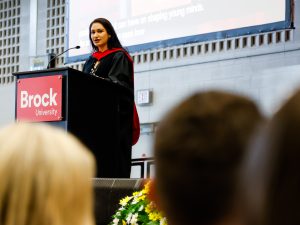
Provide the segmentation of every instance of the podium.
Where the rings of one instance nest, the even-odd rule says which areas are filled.
[[[97,177],[111,178],[130,177],[131,157],[132,123],[133,113],[133,93],[126,88],[107,80],[92,76],[71,68],[66,67],[46,70],[13,73],[17,77],[16,88],[16,105],[15,116],[16,120],[23,120],[35,122],[43,122],[60,127],[76,136],[92,151],[96,158],[97,164]]]

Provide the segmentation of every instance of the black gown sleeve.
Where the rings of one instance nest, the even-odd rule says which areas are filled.
[[[133,67],[132,63],[125,54],[125,53],[120,51],[115,54],[113,58],[113,62],[110,70],[108,74],[109,79],[110,79],[114,82],[126,87],[133,91]]]

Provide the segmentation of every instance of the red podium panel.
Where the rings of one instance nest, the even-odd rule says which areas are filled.
[[[16,120],[21,121],[58,121],[62,119],[62,75],[54,75],[52,76],[47,76],[31,78],[22,78],[18,79],[16,89],[17,87],[16,96]]]

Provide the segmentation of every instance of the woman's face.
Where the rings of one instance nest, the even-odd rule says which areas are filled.
[[[100,23],[96,23],[98,22],[94,23],[93,23],[91,27],[91,38],[93,43],[98,49],[98,50],[102,52],[108,49],[108,47],[107,43],[110,36],[107,32],[103,25]]]

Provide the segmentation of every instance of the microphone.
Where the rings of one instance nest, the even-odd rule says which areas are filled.
[[[80,46],[74,46],[76,47],[72,47],[67,49],[61,53],[57,55],[53,55],[55,56],[48,62],[47,69],[51,68],[50,67],[50,63],[58,58],[59,56],[72,49],[80,49]]]

